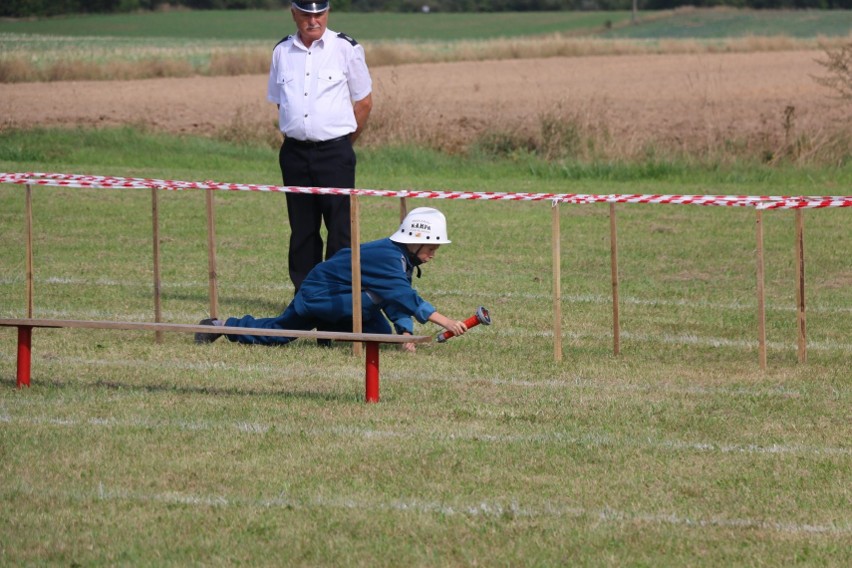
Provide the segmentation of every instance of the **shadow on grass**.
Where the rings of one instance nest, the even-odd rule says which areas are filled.
[[[239,297],[238,296],[219,296],[218,301],[220,306],[224,304],[231,305],[250,305],[257,307],[252,309],[253,315],[260,317],[273,317],[282,313],[289,304],[289,300],[276,301],[260,300],[256,297]],[[209,296],[206,294],[166,292],[161,294],[161,301],[185,301],[204,304],[209,303]],[[223,315],[221,317],[229,317],[230,315]]]
[[[350,394],[326,393],[303,390],[297,391],[281,391],[238,388],[179,386],[164,384],[132,384],[113,381],[99,381],[92,383],[75,383],[33,378],[31,388],[41,386],[59,389],[73,388],[96,389],[103,389],[133,392],[166,393],[174,393],[190,395],[237,396],[253,396],[274,397],[286,400],[310,400],[328,402],[363,402],[363,395],[354,393]],[[16,388],[16,380],[10,380],[0,379],[0,388]]]

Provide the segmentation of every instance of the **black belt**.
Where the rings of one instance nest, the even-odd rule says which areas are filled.
[[[339,143],[350,139],[350,135],[345,135],[336,138],[322,141],[312,141],[300,140],[288,137],[285,138],[285,143],[289,143],[300,147],[319,148]]]

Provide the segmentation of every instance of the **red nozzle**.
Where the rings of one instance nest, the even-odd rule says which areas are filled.
[[[480,306],[474,315],[466,319],[464,323],[468,329],[476,326],[480,324],[487,325],[491,325],[491,319],[488,311],[485,307]],[[436,341],[440,343],[444,342],[455,335],[452,331],[447,330],[436,335]]]

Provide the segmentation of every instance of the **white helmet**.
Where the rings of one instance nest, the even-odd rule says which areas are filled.
[[[394,242],[406,244],[410,243],[433,244],[443,245],[451,243],[447,236],[446,217],[437,209],[426,207],[420,207],[412,210],[406,215],[399,228],[390,238]]]

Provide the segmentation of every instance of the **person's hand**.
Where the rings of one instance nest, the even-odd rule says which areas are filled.
[[[416,351],[416,345],[413,343],[405,343],[401,344],[401,349],[409,353],[415,353]]]
[[[444,328],[452,332],[455,336],[459,336],[464,334],[468,329],[466,325],[463,321],[453,320],[449,320]]]
[[[431,314],[428,319],[429,321],[441,326],[446,330],[450,332],[455,336],[463,335],[468,329],[466,324],[462,321],[455,320],[443,315],[436,311]]]
[[[401,349],[407,352],[411,353],[415,353],[416,351],[416,345],[413,343],[404,343],[402,344],[401,345]],[[402,335],[406,335],[410,336],[412,334],[407,332],[403,332]]]

